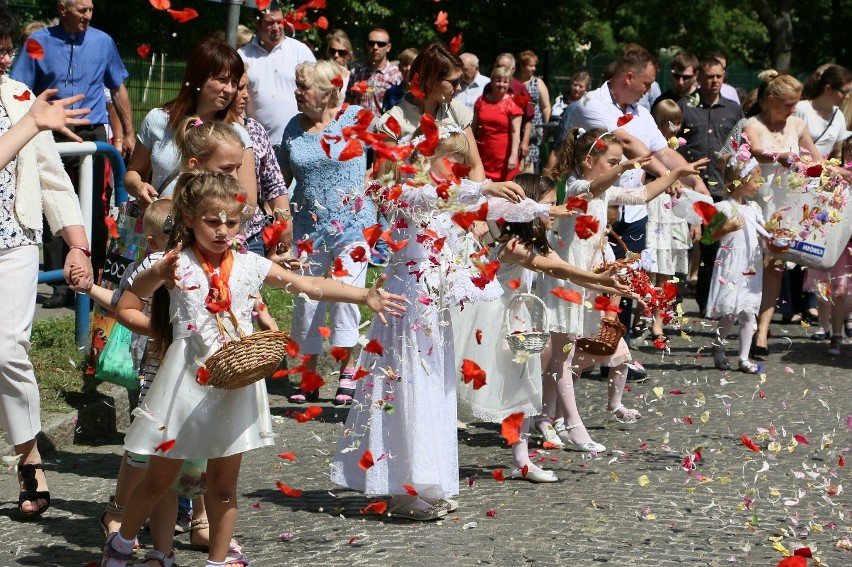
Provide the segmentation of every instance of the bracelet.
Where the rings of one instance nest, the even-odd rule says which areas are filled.
[[[286,209],[275,207],[273,211],[273,216],[278,219],[283,220],[292,220],[292,216],[289,210],[290,209]]]
[[[78,245],[73,245],[68,247],[70,248],[68,249],[75,249],[79,250],[85,254],[88,258],[91,258],[92,254],[91,250],[88,248],[84,246]]]
[[[124,138],[113,138],[114,142],[123,142],[124,140]]]

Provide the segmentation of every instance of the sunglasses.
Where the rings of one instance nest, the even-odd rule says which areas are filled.
[[[15,49],[0,49],[0,59],[1,59],[8,56],[9,57],[14,58],[17,50]]]
[[[693,78],[695,74],[683,74],[672,71],[671,73],[673,78],[679,80],[689,80]]]
[[[442,79],[440,80],[445,81],[449,83],[453,88],[453,89],[457,89],[460,85],[462,79],[461,75],[454,80]]]
[[[328,48],[328,54],[331,56],[347,57],[349,54],[348,50],[344,49],[340,49]]]
[[[384,41],[380,41],[368,40],[366,44],[370,47],[377,46],[381,48],[382,48],[386,47],[389,43],[390,42]]]

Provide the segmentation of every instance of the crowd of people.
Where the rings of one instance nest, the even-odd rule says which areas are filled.
[[[0,425],[19,453],[20,516],[33,518],[48,510],[51,498],[34,438],[40,429],[37,386],[28,354],[40,244],[45,243],[45,267],[64,266],[67,290],[88,294],[136,335],[131,354],[142,383],[115,490],[99,522],[106,538],[102,566],[125,566],[138,547],[137,532],[149,522],[152,542],[144,564],[173,566],[175,518],[190,518],[191,544],[208,551],[207,566],[250,564],[233,534],[237,518],[237,482],[243,452],[275,444],[264,380],[231,391],[207,386],[205,360],[220,348],[222,327],[244,334],[279,328],[261,301],[260,286],[278,287],[295,296],[289,352],[301,362],[287,372],[302,379],[292,404],[317,402],[324,382],[317,361],[327,351],[340,365],[333,403],[350,409],[329,470],[332,482],[368,494],[390,496],[389,514],[418,522],[440,519],[458,507],[457,399],[479,419],[500,424],[511,449],[510,478],[542,484],[559,480],[529,458],[529,436],[539,433],[545,446],[594,453],[607,451],[585,427],[573,393],[579,376],[596,367],[608,378],[606,419],[627,428],[643,417],[622,399],[628,380],[645,380],[647,371],[632,363],[631,340],[646,333],[657,348],[666,349],[682,296],[694,294],[702,316],[719,323],[710,349],[715,369],[753,373],[769,351],[770,323],[779,304],[787,321],[812,320],[814,340],[829,341],[827,356],[839,356],[852,328],[847,293],[852,260],[842,210],[850,195],[852,73],[839,65],[824,65],[803,84],[791,76],[767,70],[757,93],[740,93],[725,81],[726,58],[720,53],[676,55],[671,66],[671,89],[659,92],[660,62],[640,45],[628,44],[600,78],[577,71],[553,103],[532,51],[499,54],[486,78],[478,57],[435,42],[401,50],[395,63],[390,34],[380,27],[368,31],[365,60],[358,62],[346,31],[329,30],[318,54],[287,34],[287,22],[277,1],[256,12],[256,28],[235,49],[216,37],[205,39],[190,53],[179,94],[148,113],[135,132],[124,82],[128,77],[109,36],[91,27],[92,0],[59,0],[59,23],[31,35],[47,52],[42,60],[23,50],[12,64],[17,23],[0,7],[0,150],[5,164],[0,182],[0,269],[9,298],[1,308],[20,328],[6,329],[0,378]],[[142,210],[148,255],[128,268],[116,291],[95,283],[106,249],[105,233],[94,232],[90,250],[72,184],[46,128],[56,130],[55,140],[109,139],[130,157],[124,185]],[[837,261],[803,269],[787,254],[795,238],[813,244],[843,237]],[[808,193],[821,199],[790,227],[791,196]],[[67,248],[49,260],[47,235],[59,235]],[[737,363],[728,362],[726,343],[738,323]],[[91,54],[72,75],[65,66],[76,51]],[[376,312],[365,338],[358,303]],[[69,292],[59,285],[50,305],[65,305]],[[106,225],[103,200],[96,198],[95,220]],[[367,288],[370,263],[384,272]]]

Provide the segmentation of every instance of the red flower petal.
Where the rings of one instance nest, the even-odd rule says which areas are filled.
[[[339,362],[343,360],[349,356],[349,349],[343,347],[335,346],[330,349],[329,353],[335,360]]]
[[[280,379],[288,376],[289,374],[289,370],[285,370],[281,369],[283,370],[277,370],[271,375],[272,379]]]
[[[358,465],[361,469],[366,471],[374,466],[374,459],[370,450],[368,448],[364,453],[359,461]]]
[[[569,302],[578,304],[582,304],[582,295],[574,290],[569,290],[565,288],[557,287],[549,292],[559,298]]]
[[[291,497],[300,497],[303,492],[302,490],[294,489],[286,485],[279,481],[276,481],[276,485],[286,496]]]
[[[438,129],[434,117],[426,112],[421,118],[420,123],[421,130],[425,138],[423,142],[417,144],[416,149],[422,154],[427,157],[432,155],[440,142]],[[412,87],[410,92],[414,92]]]
[[[481,329],[476,329],[475,334],[475,339],[478,345],[481,345],[482,341],[483,333]]]
[[[326,17],[324,16],[320,16],[314,23],[315,26],[324,30],[328,30],[329,23]]]
[[[756,452],[761,452],[761,450],[747,435],[743,434],[741,438],[742,443],[750,450]]]
[[[796,441],[801,444],[805,444],[807,445],[809,444],[809,440],[805,437],[797,434],[793,436]]]
[[[171,8],[170,0],[149,0],[150,4],[157,10],[166,10]]]
[[[461,371],[464,383],[467,384],[473,381],[473,389],[478,390],[486,384],[486,373],[477,363],[469,359],[463,359]]]
[[[634,115],[630,114],[626,114],[621,116],[617,119],[617,127],[621,127],[625,125],[631,121],[634,117]]]
[[[319,334],[324,338],[329,338],[331,334],[331,329],[327,327],[321,326],[319,326],[318,329]]]
[[[288,355],[292,358],[296,358],[299,354],[300,350],[300,346],[296,341],[291,338],[288,342],[286,346],[286,351]]]
[[[297,412],[293,415],[298,423],[304,423],[312,420],[318,417],[322,414],[322,409],[318,406],[309,406],[304,413]]]
[[[386,512],[387,508],[387,503],[383,501],[376,501],[367,505],[364,509],[360,510],[360,514],[365,514],[370,512],[374,513],[378,515],[382,515]]]
[[[377,339],[373,339],[368,342],[368,344],[364,347],[364,351],[375,354],[379,356],[383,356],[383,346]]]
[[[31,93],[29,90],[25,90],[22,94],[18,95],[13,95],[13,99],[20,101],[27,101],[31,100]]]
[[[464,230],[467,230],[475,221],[484,221],[487,219],[488,207],[488,203],[486,202],[481,205],[479,209],[475,211],[459,212],[454,213],[451,217],[452,221]]]
[[[704,225],[706,225],[710,223],[712,219],[718,211],[714,205],[701,201],[693,203],[693,208],[696,213],[700,216],[702,220]]]
[[[339,256],[334,259],[334,266],[331,272],[332,277],[341,278],[349,275],[348,270],[343,267],[342,260]]]
[[[368,375],[369,375],[369,371],[368,371],[362,367],[359,366],[354,375],[352,379],[354,380],[358,380]]]
[[[150,45],[146,44],[142,44],[137,47],[137,51],[138,55],[142,58],[146,58],[149,54],[151,49]]]
[[[565,206],[570,210],[577,209],[586,214],[588,207],[588,201],[580,197],[574,196],[570,196],[566,201]]]
[[[392,132],[398,137],[401,135],[401,127],[397,120],[392,116],[390,116],[384,125],[388,130]]]
[[[348,161],[364,154],[361,142],[357,139],[353,138],[348,141],[343,149],[338,156],[338,161]]]
[[[354,262],[363,262],[367,261],[366,256],[366,250],[363,246],[359,246],[350,251],[350,256]]]
[[[324,381],[321,375],[315,371],[307,370],[302,371],[302,378],[300,384],[300,389],[304,392],[311,392],[319,389],[324,385]]]
[[[382,233],[382,229],[381,225],[377,223],[373,225],[362,230],[362,232],[369,247],[372,249],[381,237]]]
[[[202,385],[206,385],[211,377],[211,373],[206,367],[202,366],[198,368],[196,375],[196,380],[198,384]]]
[[[189,21],[198,17],[199,15],[197,11],[191,8],[185,8],[179,11],[169,9],[168,12],[172,17],[175,20],[179,23],[184,23]]]
[[[163,442],[154,447],[154,452],[167,452],[174,447],[176,443],[176,439],[172,439]]]
[[[417,496],[418,492],[412,486],[407,484],[403,484],[402,486],[410,496]]]
[[[461,32],[450,40],[450,48],[452,52],[457,54],[459,52],[462,45],[463,38],[463,34]]]
[[[25,50],[29,57],[36,60],[42,60],[44,57],[44,50],[41,44],[36,40],[31,38],[26,41]]]
[[[505,479],[504,474],[502,469],[498,469],[493,471],[492,472],[492,476],[495,481],[499,482],[503,482]]]
[[[508,287],[509,287],[514,290],[516,290],[520,287],[521,283],[519,279],[513,279],[508,282]]]
[[[576,218],[575,225],[575,232],[578,238],[585,240],[593,236],[598,232],[600,224],[596,217],[589,215],[581,215]]]
[[[292,452],[286,452],[288,453],[284,453],[277,455],[280,456],[278,457],[283,459],[292,461],[296,461],[296,457],[294,453]]]
[[[520,439],[520,430],[524,417],[523,412],[518,412],[510,415],[503,420],[501,424],[501,436],[505,439],[510,446],[516,444]]]
[[[446,33],[449,21],[447,12],[440,10],[434,23],[438,32],[441,33]]]

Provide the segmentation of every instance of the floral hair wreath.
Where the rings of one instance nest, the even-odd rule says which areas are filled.
[[[439,140],[443,141],[447,139],[452,135],[457,134],[464,134],[464,130],[455,124],[447,123],[436,123],[438,130]],[[410,139],[407,143],[415,147],[425,141],[426,141],[426,137],[423,133]]]

